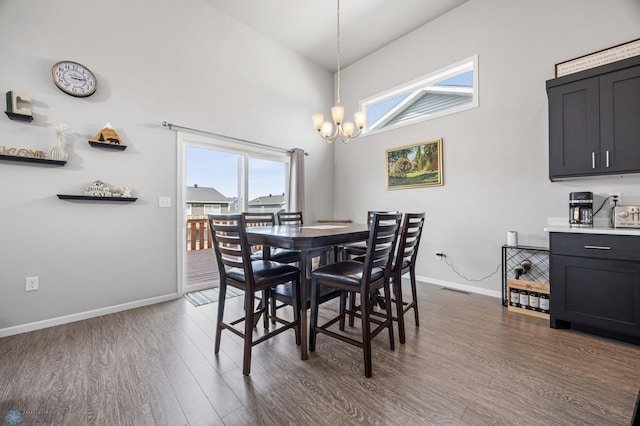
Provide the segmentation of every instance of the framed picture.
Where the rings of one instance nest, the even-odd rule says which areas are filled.
[[[391,149],[386,151],[386,169],[387,189],[398,189],[429,186],[438,186],[443,185],[442,160],[442,138]]]

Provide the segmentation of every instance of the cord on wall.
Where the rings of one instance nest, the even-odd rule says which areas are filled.
[[[457,269],[453,264],[449,262],[448,257],[444,254],[440,254],[441,257],[444,258],[446,265],[450,267],[458,276],[466,281],[471,282],[475,282],[482,281],[489,278],[493,276],[500,270],[501,264],[497,264],[495,271],[481,278],[469,278],[465,276],[457,270]]]

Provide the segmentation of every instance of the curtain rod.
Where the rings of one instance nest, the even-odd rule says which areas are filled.
[[[279,148],[264,144],[252,141],[234,137],[215,133],[198,129],[188,127],[174,124],[164,121],[161,123],[163,127],[167,127],[169,130],[173,130],[173,128],[187,130],[209,135],[232,141],[234,141],[252,145],[266,148],[271,149],[281,150],[284,152],[290,153],[294,151],[290,149]],[[308,157],[308,153],[305,150],[304,155]]]

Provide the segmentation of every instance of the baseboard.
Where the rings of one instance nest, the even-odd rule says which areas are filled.
[[[449,288],[468,292],[473,293],[485,295],[498,298],[502,298],[502,294],[501,291],[496,291],[478,287],[469,285],[460,284],[456,283],[433,278],[421,276],[416,276],[416,280],[428,284],[436,285]]]
[[[177,293],[169,294],[135,301],[113,306],[78,313],[50,319],[35,322],[11,327],[0,329],[0,338],[55,326],[96,317],[154,304],[164,302],[178,298]]]

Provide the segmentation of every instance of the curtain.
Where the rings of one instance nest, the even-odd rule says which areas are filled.
[[[303,218],[304,216],[304,150],[299,148],[295,148],[291,151],[290,158],[290,175],[289,190],[288,209],[292,212],[298,211],[303,212]]]

